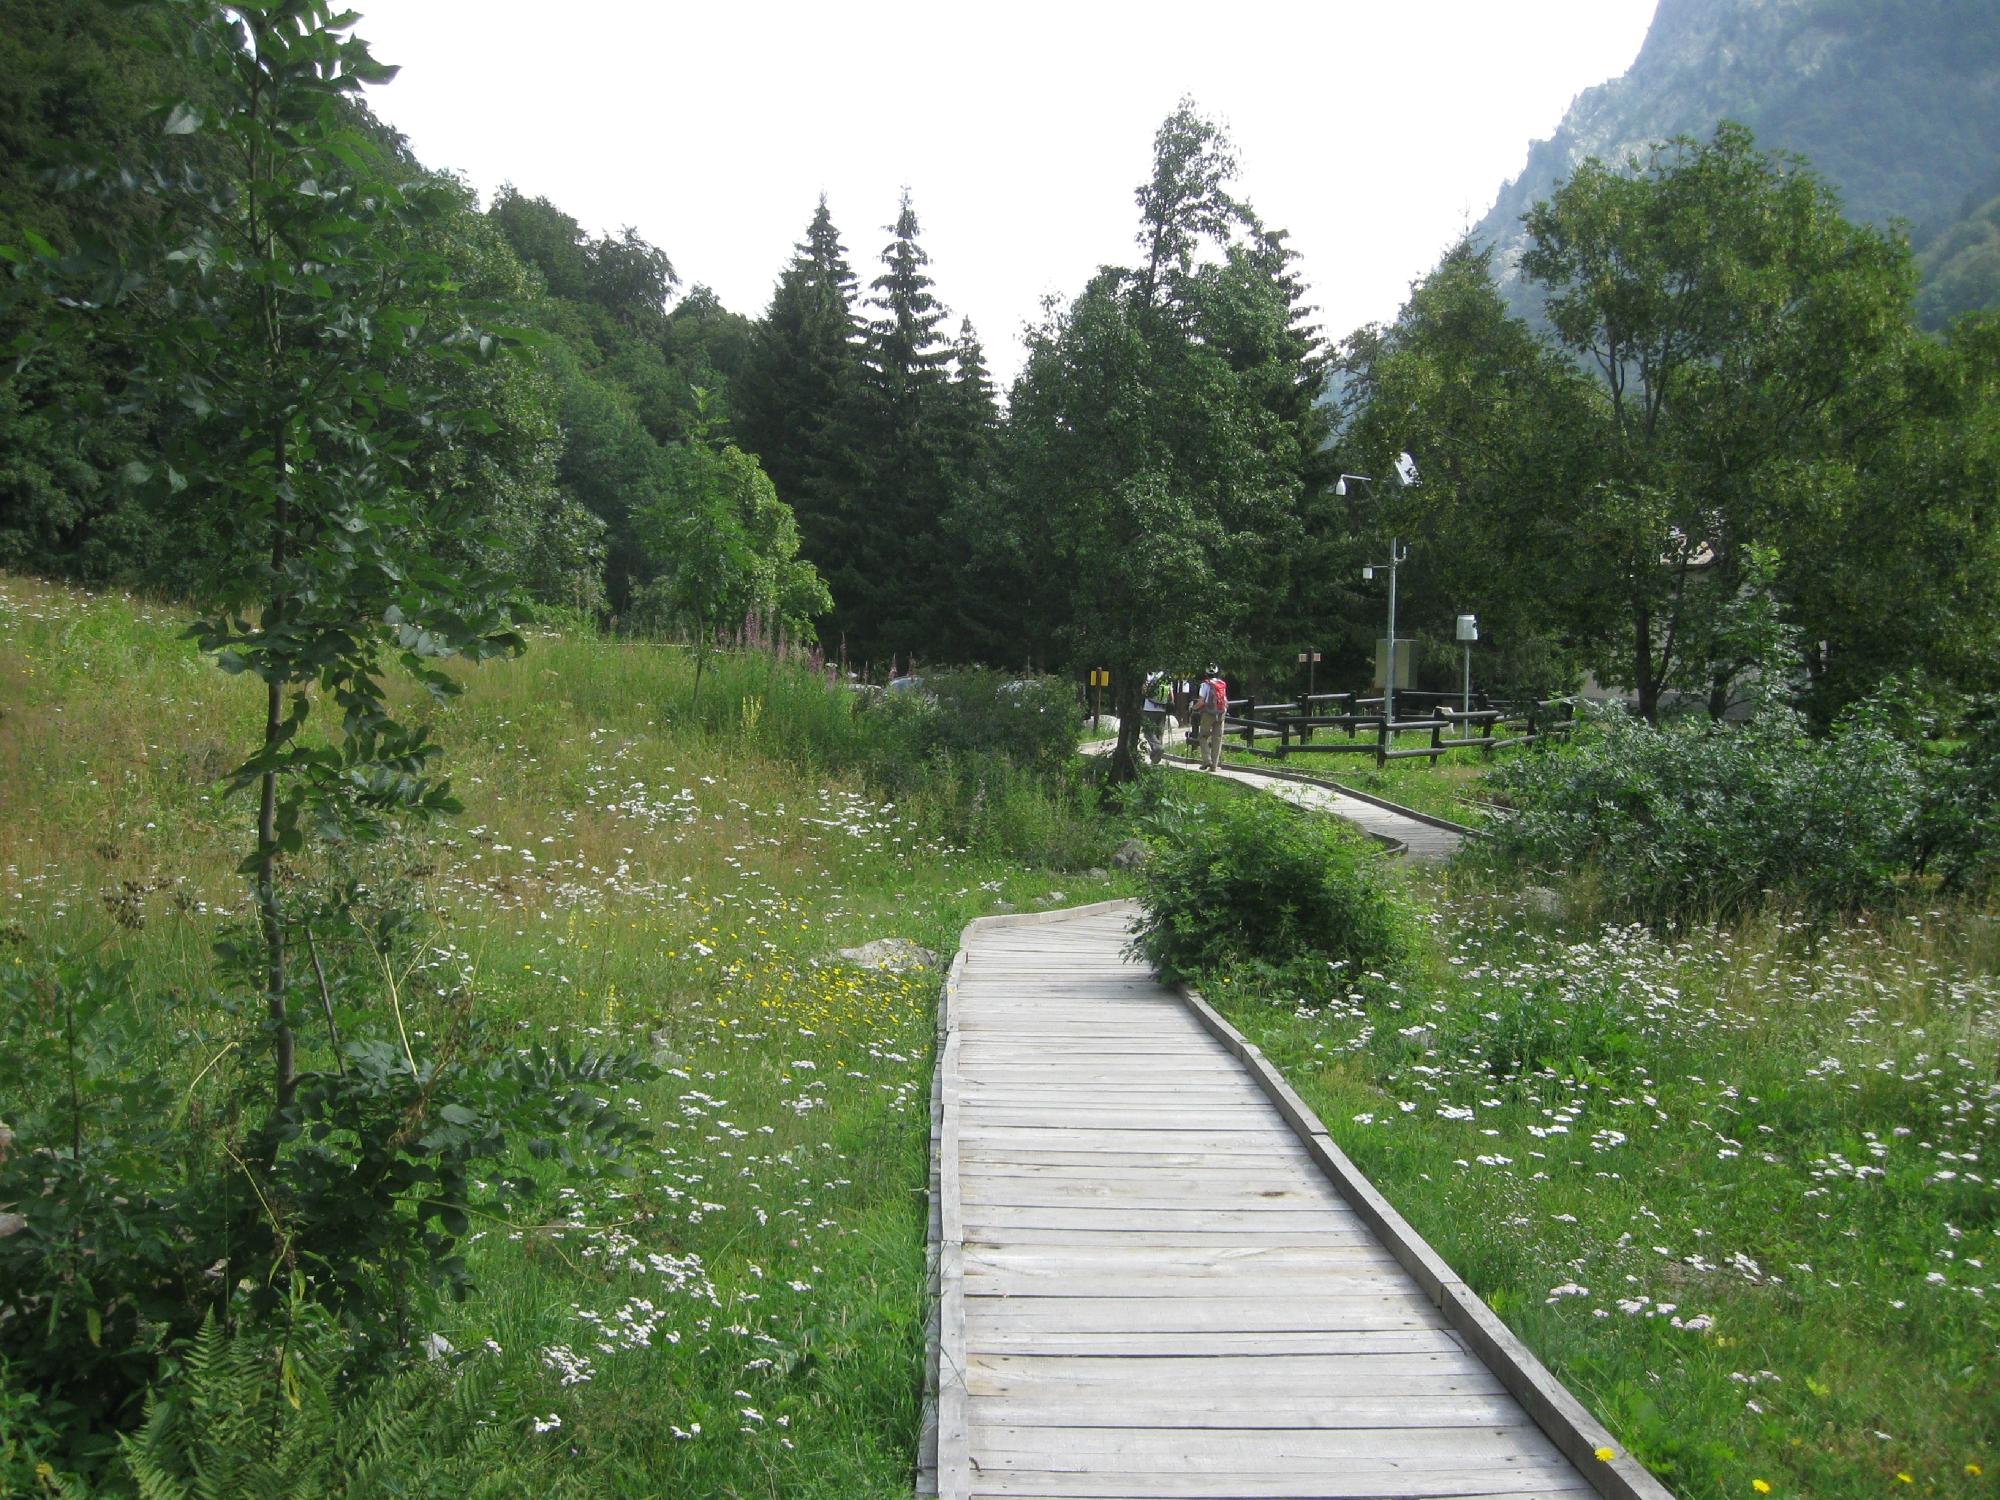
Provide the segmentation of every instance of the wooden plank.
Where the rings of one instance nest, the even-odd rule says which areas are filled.
[[[1124,1168],[1115,1174],[1092,1172],[1091,1166],[1015,1166],[994,1161],[975,1174],[965,1174],[964,1199],[981,1204],[1061,1204],[1065,1202],[1124,1202],[1149,1197],[1174,1207],[1186,1202],[1209,1204],[1239,1200],[1309,1204],[1315,1208],[1343,1208],[1323,1184],[1285,1172],[1246,1172],[1240,1181],[1221,1168],[1190,1168],[1184,1177],[1153,1168]]]
[[[1199,1130],[1096,1128],[1081,1126],[999,1123],[988,1125],[967,1122],[962,1126],[961,1141],[993,1148],[1012,1146],[1040,1150],[1184,1153],[1197,1152],[1210,1160],[1239,1157],[1269,1158],[1273,1145],[1266,1136],[1253,1132],[1233,1132],[1220,1136]]]
[[[1191,1229],[1149,1229],[1138,1235],[1113,1223],[1090,1226],[983,1225],[975,1218],[966,1224],[966,1245],[1004,1243],[1041,1246],[1125,1244],[1137,1237],[1154,1246],[1183,1246],[1198,1249],[1219,1245],[1261,1246],[1309,1246],[1317,1244],[1379,1245],[1374,1234],[1358,1222],[1349,1228],[1332,1229],[1292,1216],[1267,1218],[1250,1227],[1220,1233]]]
[[[1344,1229],[1355,1226],[1354,1216],[1347,1211],[1274,1207],[1265,1210],[1237,1209],[1218,1211],[1199,1206],[1125,1209],[1112,1205],[1028,1205],[973,1204],[967,1223],[976,1222],[987,1230],[1006,1227],[1079,1228],[1108,1227],[1124,1231],[1164,1229],[1224,1236],[1236,1231],[1267,1232],[1271,1230]]]
[[[961,1140],[961,1162],[976,1164],[979,1170],[1017,1170],[1040,1165],[1106,1173],[1164,1174],[1205,1173],[1224,1176],[1277,1171],[1293,1171],[1311,1160],[1303,1151],[1287,1152],[1281,1143],[1273,1143],[1271,1150],[1244,1150],[1231,1154],[1225,1161],[1217,1162],[1210,1153],[1166,1150],[1083,1153],[1040,1146],[1011,1148]]]
[[[1194,1248],[1122,1243],[1064,1247],[982,1244],[968,1240],[966,1260],[967,1272],[992,1270],[1045,1271],[1053,1275],[1115,1270],[1134,1273],[1156,1270],[1190,1273],[1212,1271],[1221,1275],[1264,1270],[1311,1269],[1394,1271],[1398,1265],[1380,1246],[1303,1244],[1295,1246],[1238,1245],[1225,1242]]]
[[[1193,1471],[1244,1476],[1260,1473],[1305,1473],[1316,1467],[1374,1460],[1402,1472],[1517,1466],[1570,1467],[1546,1437],[1523,1417],[1512,1427],[1378,1428],[1349,1429],[1168,1429],[1080,1426],[988,1426],[983,1429],[979,1461],[982,1474],[1014,1467],[1050,1471],[1102,1472],[1122,1464],[1168,1461]]]
[[[1304,1432],[1311,1431],[1480,1428],[1490,1430],[1522,1427],[1527,1423],[1520,1404],[1502,1389],[1490,1394],[1431,1394],[1417,1389],[1330,1398],[1318,1390],[1265,1391],[1251,1396],[1219,1381],[1213,1389],[1191,1387],[1168,1394],[1150,1394],[1127,1389],[1036,1395],[1009,1390],[992,1397],[972,1396],[967,1409],[973,1429],[1040,1427]]]
[[[1300,1356],[1321,1355],[1370,1360],[1393,1351],[1433,1352],[1464,1360],[1466,1355],[1456,1336],[1443,1327],[1283,1330],[1095,1330],[1029,1329],[997,1325],[983,1329],[975,1358],[1047,1357],[1052,1358],[1105,1357],[1136,1365],[1155,1359],[1210,1359],[1251,1357],[1281,1362]]]
[[[1125,1469],[1113,1475],[1020,1470],[980,1475],[971,1500],[1013,1500],[1017,1497],[1038,1497],[1042,1500],[1482,1500],[1499,1495],[1524,1499],[1589,1494],[1590,1486],[1572,1467],[1518,1468],[1499,1473],[1476,1469],[1430,1470],[1410,1474],[1381,1464],[1343,1465],[1339,1471],[1310,1475],[1231,1476],[1190,1473],[1174,1467],[1154,1470]]]
[[[1104,1390],[1125,1391],[1150,1399],[1176,1391],[1197,1390],[1209,1399],[1252,1401],[1317,1393],[1338,1401],[1403,1393],[1433,1396],[1505,1394],[1496,1376],[1451,1344],[1446,1352],[1335,1356],[1305,1353],[1274,1357],[1224,1354],[1210,1357],[998,1356],[975,1352],[970,1355],[966,1375],[968,1394],[987,1398],[1015,1390],[1045,1396],[1067,1391],[1085,1399]]]
[[[1104,1299],[1085,1297],[1014,1298],[978,1295],[968,1290],[964,1298],[968,1347],[985,1351],[984,1331],[1001,1328],[1025,1332],[1296,1332],[1377,1329],[1398,1330],[1441,1326],[1437,1312],[1416,1293],[1316,1297],[1301,1303],[1288,1298],[1182,1297]]]

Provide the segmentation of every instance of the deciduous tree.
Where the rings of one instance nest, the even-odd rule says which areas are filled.
[[[1103,269],[1071,303],[1055,307],[1030,335],[1028,364],[1013,393],[1007,491],[1020,533],[1034,540],[1036,567],[1073,662],[1111,669],[1121,731],[1113,762],[1114,776],[1136,775],[1140,692],[1147,669],[1204,665],[1208,655],[1227,660],[1252,649],[1257,609],[1285,587],[1286,562],[1295,545],[1305,476],[1319,447],[1317,410],[1298,398],[1312,386],[1315,343],[1300,327],[1279,244],[1227,190],[1236,165],[1225,135],[1185,100],[1156,135],[1153,173],[1138,190],[1140,264]]]

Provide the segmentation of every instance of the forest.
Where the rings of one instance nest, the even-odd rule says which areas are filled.
[[[1325,330],[1286,234],[1243,200],[1228,131],[1184,99],[1134,167],[1132,250],[1047,306],[1004,393],[905,192],[894,224],[867,231],[812,202],[767,307],[733,311],[633,227],[584,226],[558,203],[430,170],[364,101],[395,72],[326,0],[13,0],[0,14],[0,1226],[0,1491],[54,1494],[907,1494],[922,1421],[925,1102],[939,962],[973,916],[1138,894],[1162,934],[1216,938],[1181,967],[1289,1068],[1366,1165],[1640,1458],[1690,1493],[1868,1494],[1919,1469],[1967,1493],[1990,1461],[1993,1200],[1993,893],[2000,869],[2000,315],[1927,318],[1904,235],[1851,219],[1825,179],[1730,120],[1570,174],[1524,218],[1544,323],[1510,314],[1486,250],[1449,246],[1389,324]],[[1459,687],[1458,615],[1481,622],[1466,668],[1487,699],[1619,698],[1564,748],[1382,781],[1491,834],[1426,886],[1339,832],[1142,762],[1138,711],[1148,673],[1219,667],[1252,698],[1330,687],[1367,689],[1393,548],[1419,687]],[[1081,758],[1080,683],[1105,670],[1118,738]],[[1379,943],[1355,964],[1312,945],[1364,896]],[[843,943],[880,934],[926,945],[914,969],[846,961]],[[1584,1117],[1573,1174],[1528,1166]]]
[[[9,10],[0,242],[12,245],[0,562],[58,577],[199,595],[214,584],[239,515],[232,498],[159,457],[204,441],[213,412],[163,386],[140,350],[185,293],[175,247],[255,171],[307,172],[326,191],[365,168],[405,193],[396,230],[457,301],[431,310],[505,332],[493,360],[424,352],[439,401],[479,422],[371,419],[397,446],[393,479],[442,550],[510,581],[521,600],[625,634],[737,631],[754,614],[855,670],[886,675],[920,660],[1115,674],[1222,659],[1259,692],[1295,691],[1299,651],[1324,651],[1330,680],[1360,679],[1372,657],[1379,603],[1358,568],[1394,534],[1411,545],[1407,610],[1422,667],[1444,681],[1455,614],[1488,622],[1474,671],[1498,695],[1570,691],[1585,673],[1634,693],[1649,716],[1663,693],[1723,707],[1745,664],[1724,620],[1755,554],[1801,640],[1821,722],[1892,674],[1984,687],[1993,657],[1994,334],[1976,317],[1931,336],[1917,326],[1912,253],[1897,235],[1852,223],[1810,164],[1764,154],[1739,126],[1661,146],[1632,181],[1618,164],[1579,172],[1527,219],[1534,246],[1523,267],[1560,311],[1542,332],[1507,316],[1477,251],[1452,249],[1391,324],[1328,337],[1282,233],[1232,195],[1230,144],[1191,103],[1161,128],[1153,177],[1139,188],[1134,263],[1106,269],[1029,331],[1027,366],[1003,402],[969,322],[952,323],[908,193],[877,257],[851,251],[828,203],[801,205],[801,237],[765,309],[731,311],[634,230],[587,230],[557,204],[503,187],[488,204],[424,165],[352,95],[343,102],[341,152],[252,165],[162,101],[221,108],[220,82],[169,43],[190,24],[184,9],[30,0]],[[1387,475],[1400,452],[1415,454],[1422,485],[1332,486],[1340,472]],[[115,317],[79,317],[82,286]]]

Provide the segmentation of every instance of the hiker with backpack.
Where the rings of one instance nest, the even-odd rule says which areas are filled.
[[[1164,754],[1163,738],[1172,709],[1173,685],[1164,672],[1154,672],[1146,680],[1142,705],[1142,729],[1151,764],[1159,765]]]
[[[1220,667],[1212,667],[1199,686],[1196,707],[1202,770],[1211,771],[1219,769],[1222,745],[1222,737],[1228,700],[1227,684],[1220,675]]]

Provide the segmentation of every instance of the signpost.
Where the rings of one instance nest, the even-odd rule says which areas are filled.
[[[1093,735],[1098,732],[1101,713],[1101,694],[1103,687],[1108,686],[1110,681],[1109,669],[1091,669],[1089,676],[1093,699],[1092,726]]]
[[[1464,670],[1461,713],[1469,713],[1470,691],[1470,645],[1478,640],[1478,627],[1476,615],[1471,614],[1461,614],[1456,617],[1456,638],[1464,646]]]
[[[1308,698],[1312,697],[1314,693],[1314,686],[1317,663],[1322,659],[1322,652],[1316,651],[1299,651],[1298,658],[1299,663],[1308,665],[1309,673]]]

